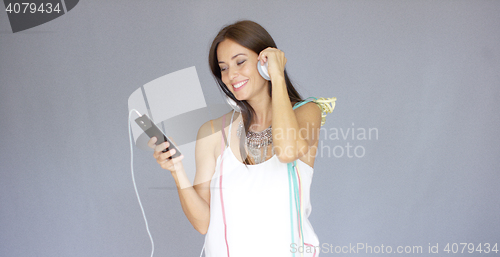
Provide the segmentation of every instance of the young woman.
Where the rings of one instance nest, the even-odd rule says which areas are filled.
[[[225,95],[236,102],[239,112],[232,111],[215,120],[208,121],[199,128],[196,145],[196,170],[195,185],[191,186],[182,164],[182,156],[172,159],[168,159],[174,152],[161,153],[169,144],[154,145],[155,139],[150,140],[149,145],[155,149],[154,157],[163,169],[170,170],[177,185],[181,205],[186,216],[196,230],[206,235],[204,248],[206,256],[313,256],[319,256],[319,241],[308,219],[311,210],[309,195],[322,117],[322,109],[314,102],[303,101],[289,80],[285,67],[287,60],[284,53],[278,49],[272,38],[264,28],[252,21],[239,21],[222,29],[214,39],[209,54],[209,62],[212,73]],[[268,64],[269,81],[261,76],[257,68],[258,62]]]

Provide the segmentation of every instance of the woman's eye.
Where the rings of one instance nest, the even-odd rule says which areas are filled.
[[[239,65],[243,64],[246,60],[243,60],[237,63]]]
[[[220,71],[222,72],[226,70],[226,68],[224,67],[220,67]]]

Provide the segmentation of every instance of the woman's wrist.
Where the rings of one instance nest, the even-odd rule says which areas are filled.
[[[271,82],[274,88],[275,85],[281,84],[286,87],[286,85],[284,73],[279,73],[275,74],[270,74]]]
[[[192,185],[188,178],[186,173],[182,165],[181,164],[181,162],[179,162],[180,167],[173,171],[171,171],[171,174],[173,178],[178,189],[183,189],[188,187],[192,187]]]

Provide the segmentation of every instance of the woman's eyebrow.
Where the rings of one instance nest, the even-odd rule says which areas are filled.
[[[240,55],[245,55],[246,57],[246,54],[242,53],[241,53],[234,55],[231,59],[231,60],[235,58]],[[218,63],[225,63],[223,61],[219,61]]]

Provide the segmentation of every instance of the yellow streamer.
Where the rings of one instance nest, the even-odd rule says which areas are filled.
[[[322,117],[321,126],[323,126],[324,125],[326,121],[326,117],[328,113],[332,113],[333,109],[334,111],[335,105],[336,97],[328,98],[324,98],[320,97],[322,98],[318,98],[315,100],[313,100],[320,108],[322,112]]]

